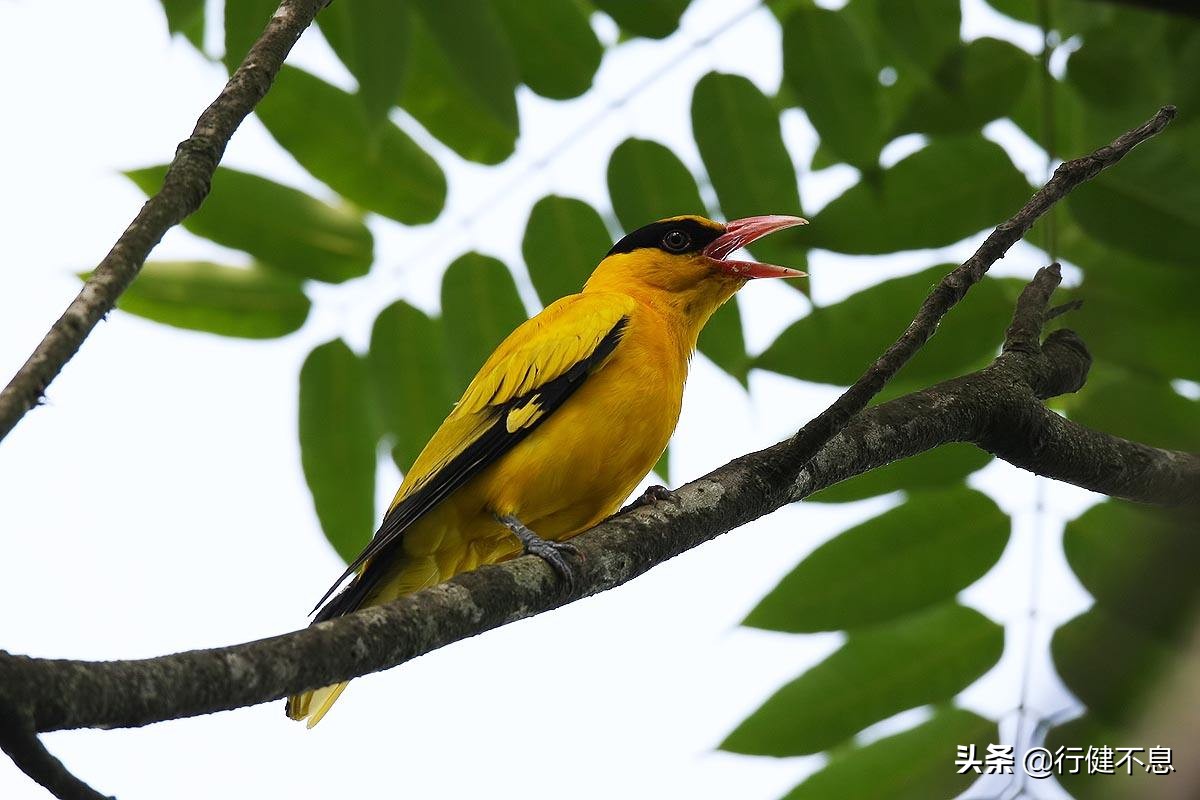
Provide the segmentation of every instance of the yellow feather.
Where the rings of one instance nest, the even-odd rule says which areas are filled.
[[[506,429],[509,434],[535,423],[543,416],[544,410],[538,405],[536,395],[530,402],[509,412],[506,417]]]
[[[310,729],[319,723],[348,685],[348,682],[342,682],[335,685],[316,690],[311,695],[308,705],[312,710],[308,713],[306,726]]]

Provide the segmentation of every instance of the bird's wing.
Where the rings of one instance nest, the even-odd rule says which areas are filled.
[[[557,410],[611,354],[622,337],[635,301],[621,294],[591,293],[564,297],[516,329],[492,354],[414,463],[374,538],[317,605],[321,606],[346,578],[392,547],[417,519],[517,444]],[[359,580],[320,611],[317,620],[333,618],[359,605],[371,582]]]

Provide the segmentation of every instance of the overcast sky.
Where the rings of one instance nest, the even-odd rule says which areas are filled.
[[[396,112],[396,120],[438,156],[450,180],[449,207],[434,225],[411,229],[374,218],[378,260],[370,277],[320,291],[306,328],[280,341],[252,342],[179,331],[117,312],[103,323],[51,388],[46,406],[31,413],[0,447],[0,648],[29,655],[99,659],[142,656],[242,641],[294,629],[342,565],[321,535],[301,473],[296,432],[296,383],[300,364],[312,346],[340,335],[361,351],[376,313],[398,297],[436,312],[441,271],[469,248],[496,255],[521,271],[519,245],[529,207],[546,192],[578,196],[606,211],[605,167],[612,148],[629,135],[661,140],[698,169],[689,116],[691,86],[709,69],[745,74],[770,93],[780,83],[779,25],[755,3],[694,0],[679,32],[664,42],[632,41],[608,51],[591,94],[581,100],[552,103],[520,90],[521,136],[517,155],[499,169],[465,164]],[[49,748],[91,785],[124,799],[237,797],[268,789],[273,796],[457,796],[777,798],[823,763],[822,756],[767,760],[714,752],[719,741],[770,693],[839,646],[840,634],[800,637],[738,628],[738,620],[805,554],[840,530],[896,504],[897,497],[852,504],[791,506],[676,559],[627,586],[450,647],[389,672],[357,680],[317,730],[286,722],[281,703],[127,731],[79,731],[46,736]],[[0,378],[11,375],[79,288],[73,273],[95,265],[144,200],[119,170],[167,161],[224,82],[224,69],[168,35],[157,0],[33,2],[0,3],[0,93],[5,121],[0,149],[0,276]],[[963,598],[1009,628],[1005,659],[963,695],[963,704],[995,718],[1015,709],[1024,684],[1031,706],[1049,712],[1071,705],[1044,653],[1049,631],[1090,603],[1058,553],[1060,525],[1095,499],[994,463],[972,481],[1015,515],[1015,532],[1001,565]],[[755,372],[750,396],[700,356],[696,358],[672,452],[673,486],[790,434],[836,396],[837,390]],[[872,260],[815,253],[809,264],[817,303],[830,303],[880,279],[967,256],[981,236],[953,247]],[[251,118],[233,139],[224,162],[329,197]],[[751,284],[740,296],[750,349],[759,351],[809,306],[786,287]],[[1030,50],[1038,46],[1037,30],[1006,21],[968,0],[963,33],[1001,35]],[[354,84],[315,30],[301,38],[291,60],[349,89]],[[856,179],[844,166],[801,178],[805,209],[813,212]],[[245,260],[177,229],[169,232],[154,257]],[[1038,152],[1008,123],[988,127],[1033,180],[1045,169]],[[802,112],[785,114],[784,133],[797,166],[806,166],[817,141]],[[9,762],[0,758],[0,797],[43,796]],[[994,271],[1030,276],[1044,256],[1021,245]],[[871,729],[869,739],[915,724],[918,710]],[[379,473],[381,507],[400,480],[390,461]],[[921,144],[911,136],[884,153],[892,162]],[[220,27],[210,15],[210,49],[220,52]],[[599,17],[596,28],[610,42],[616,31]],[[1030,596],[1039,610],[1034,629],[1027,624]],[[525,280],[521,285],[531,312],[537,303]]]

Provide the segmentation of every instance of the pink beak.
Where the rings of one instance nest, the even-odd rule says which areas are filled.
[[[730,221],[725,226],[725,232],[703,250],[703,254],[714,261],[714,265],[723,271],[742,278],[791,278],[804,277],[806,273],[791,268],[750,261],[726,260],[728,255],[771,233],[795,226],[808,224],[806,220],[798,217],[778,215],[763,215]]]

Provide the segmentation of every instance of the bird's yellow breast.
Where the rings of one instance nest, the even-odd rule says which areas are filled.
[[[612,355],[557,412],[475,481],[474,492],[489,510],[518,517],[543,537],[557,539],[577,533],[613,512],[652,468],[665,449],[678,420],[689,353],[654,310],[640,305],[631,315],[624,336]]]
[[[650,471],[666,447],[679,418],[683,389],[694,337],[672,325],[653,306],[633,302],[623,336],[611,355],[565,403],[522,441],[415,524],[404,536],[404,549],[411,561],[409,569],[436,564],[436,572],[428,574],[428,582],[444,580],[458,572],[517,554],[520,546],[510,532],[495,520],[494,515],[514,515],[544,538],[560,540],[581,532],[614,512]]]

